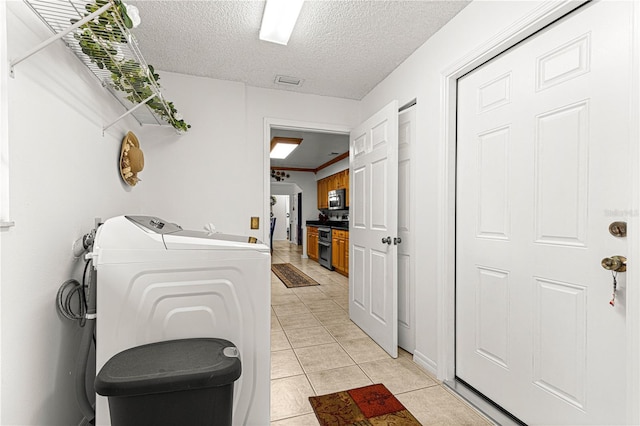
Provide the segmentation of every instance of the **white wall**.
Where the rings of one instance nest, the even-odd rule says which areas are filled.
[[[9,213],[8,166],[8,79],[7,34],[6,27],[7,19],[6,2],[0,2],[0,222],[6,222],[10,221]],[[1,325],[2,307],[2,267],[1,263],[2,253],[2,237],[4,229],[0,227],[0,377],[2,377],[2,329]],[[0,384],[0,424],[2,417],[2,387]]]
[[[58,315],[55,306],[56,293],[61,283],[69,278],[80,279],[83,261],[72,258],[71,244],[94,226],[94,216],[102,218],[139,211],[144,184],[132,189],[122,184],[117,167],[120,142],[126,129],[141,129],[128,118],[102,136],[102,125],[123,113],[120,106],[60,41],[15,67],[15,78],[8,80],[11,218],[16,226],[3,232],[1,256],[2,272],[1,326],[2,330],[2,425],[76,425],[81,418],[75,399],[72,373],[80,335],[79,327]],[[7,2],[8,52],[10,58],[17,57],[52,34],[23,2]],[[145,144],[144,132],[140,132],[141,140]]]
[[[271,208],[275,219],[277,218],[273,236],[273,241],[278,241],[287,240],[287,213],[289,213],[289,204],[290,196],[286,195],[278,195],[274,197],[276,197],[277,203]]]
[[[258,140],[262,140],[263,150],[268,150],[270,139],[270,132],[265,130],[265,118],[276,119],[303,124],[325,123],[329,126],[352,128],[359,122],[359,102],[351,100],[312,95],[305,95],[292,92],[248,87],[247,120],[247,137],[253,143]],[[312,187],[307,184],[307,178],[300,175],[306,174],[314,176],[310,173],[297,172],[290,173],[292,182],[296,183],[302,188],[301,182],[305,181],[305,186],[309,189],[303,191],[303,225],[305,220],[317,218],[317,186]],[[267,197],[270,183],[266,180],[270,169],[267,157],[263,169],[264,194],[265,210],[267,206]]]
[[[270,191],[271,195],[287,195],[289,198],[289,203],[291,232],[288,240],[297,244],[297,200],[298,194],[302,192],[302,189],[297,185],[295,183],[271,181],[270,184]]]
[[[294,183],[289,182],[284,182],[270,181],[270,191],[271,195],[291,195],[299,193],[302,189]]]
[[[297,185],[302,191],[302,223],[303,227],[307,220],[318,220],[317,199],[317,185],[315,175],[309,172],[300,172],[290,171],[291,178],[289,180]]]
[[[220,232],[254,236],[264,241],[269,239],[268,205],[270,192],[267,151],[263,133],[265,117],[279,117],[287,119],[351,125],[357,121],[358,105],[357,101],[247,87],[240,83],[189,76],[160,71],[162,85],[167,97],[173,100],[193,128],[178,139],[158,134],[145,150],[144,184],[151,190],[145,193],[143,204],[148,212],[176,221],[186,228],[199,229],[211,221]],[[261,230],[250,230],[250,216],[259,216]],[[311,196],[315,198],[315,187]],[[298,183],[294,178],[290,182]]]
[[[440,151],[439,140],[445,129],[440,127],[444,110],[441,96],[442,72],[476,48],[485,43],[540,5],[541,2],[494,2],[474,1],[422,46],[364,98],[361,103],[362,117],[367,118],[392,100],[397,98],[400,106],[417,97],[416,116],[417,123],[415,159],[416,196],[414,213],[416,218],[416,258],[421,260],[416,263],[416,345],[415,360],[435,372],[439,359],[437,336],[438,324],[437,318],[438,300],[437,284],[438,232],[443,226],[436,201],[439,193],[445,189],[439,179],[443,165],[439,163]]]
[[[348,157],[335,163],[323,169],[318,171],[316,175],[316,180],[319,180],[339,172],[349,168],[349,159]]]
[[[262,151],[253,147],[246,141],[245,96],[244,84],[183,75],[160,71],[160,82],[167,97],[173,101],[192,128],[183,136],[167,135],[160,129],[152,130],[159,135],[150,139],[145,151],[144,183],[149,190],[145,195],[143,204],[147,212],[178,223],[186,229],[202,230],[206,223],[213,223],[218,232],[253,236],[263,239],[262,231],[252,231],[250,227],[252,215],[260,217],[260,228],[269,228],[268,218],[262,217],[262,201],[254,192],[260,189],[261,182],[250,184],[259,174],[254,170],[262,165]]]
[[[305,225],[307,220],[318,220],[317,199],[317,186],[315,174],[308,172],[301,172],[289,171],[290,177],[289,181],[296,184],[301,189],[302,195],[302,211],[301,215],[302,219],[301,226],[303,239],[303,243],[302,247],[303,251],[302,257],[306,257],[306,227]]]

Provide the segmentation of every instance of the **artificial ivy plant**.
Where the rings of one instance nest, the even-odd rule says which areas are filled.
[[[93,19],[89,21],[77,29],[73,36],[78,42],[82,51],[98,68],[108,70],[111,74],[113,86],[118,90],[126,94],[126,99],[135,104],[139,103],[154,93],[153,86],[160,86],[157,82],[160,78],[151,65],[146,67],[132,59],[126,59],[119,45],[129,43],[125,28],[130,29],[138,25],[140,20],[137,14],[137,8],[127,5],[120,0],[97,0],[84,6],[88,16],[110,2],[115,6]],[[157,96],[149,100],[146,104],[180,132],[186,132],[191,126],[184,121],[172,102],[168,101],[163,102]],[[72,20],[73,24],[79,20]]]

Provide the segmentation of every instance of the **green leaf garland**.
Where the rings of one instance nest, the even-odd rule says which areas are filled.
[[[131,29],[134,25],[127,13],[126,6],[121,0],[97,0],[84,6],[88,16],[109,2],[116,6],[78,28],[73,36],[78,42],[82,51],[98,68],[108,70],[111,74],[113,86],[118,90],[126,94],[125,98],[134,104],[138,104],[153,94],[154,83],[158,86],[159,76],[151,65],[144,67],[136,61],[131,59],[125,60],[119,45],[129,43],[124,28]],[[172,102],[163,103],[157,96],[146,102],[147,106],[153,110],[180,132],[186,132],[191,126],[184,121]],[[73,24],[79,20],[72,20]],[[165,104],[170,110],[166,110]]]

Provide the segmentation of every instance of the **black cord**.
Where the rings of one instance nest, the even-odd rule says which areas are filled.
[[[85,315],[84,305],[82,304],[80,291],[82,286],[76,279],[71,279],[64,282],[59,289],[56,297],[58,311],[66,318],[70,320],[83,320]],[[77,295],[79,300],[79,312],[76,313],[72,306],[74,295]]]
[[[90,259],[86,261],[85,266],[83,271],[82,282],[82,299],[84,306],[84,311],[86,312],[88,308],[86,289],[88,290],[88,288],[86,282],[86,278],[87,270],[92,261],[91,259]]]

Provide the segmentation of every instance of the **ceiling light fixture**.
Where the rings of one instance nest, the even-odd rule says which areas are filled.
[[[277,159],[284,159],[301,143],[303,139],[299,138],[274,137],[271,141],[270,158]]]
[[[259,37],[262,40],[283,45],[287,45],[303,4],[303,0],[267,0],[264,11]]]

